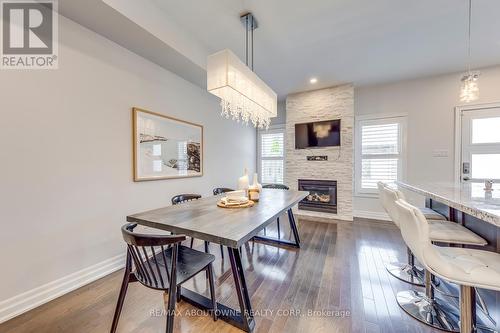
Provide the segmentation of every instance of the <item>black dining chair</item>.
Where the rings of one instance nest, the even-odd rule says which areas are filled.
[[[281,184],[267,184],[262,186],[262,187],[268,189],[276,189],[285,190],[289,190],[289,187],[287,185]]]
[[[171,201],[173,205],[175,205],[186,202],[194,200],[200,199],[202,196],[198,194],[180,194],[173,197],[172,197]]]
[[[234,191],[233,189],[221,187],[222,188],[214,188],[213,190],[213,194],[215,195],[219,195],[225,193]]]
[[[289,187],[283,184],[267,184],[262,186],[263,188],[270,189],[289,190]],[[280,239],[280,221],[278,216],[277,218],[277,225],[278,239]],[[264,233],[266,233],[266,229],[264,227]]]
[[[115,333],[129,283],[139,282],[146,287],[164,292],[165,306],[167,312],[166,333],[173,333],[176,302],[180,300],[181,285],[200,272],[205,270],[208,276],[214,322],[217,318],[217,304],[215,298],[215,289],[212,262],[216,259],[213,255],[182,246],[181,242],[187,238],[183,235],[162,235],[134,233],[134,229],[138,224],[127,223],[122,228],[122,234],[127,246],[127,254],[125,271],[116,307],[110,332]]]
[[[171,198],[172,205],[176,205],[187,202],[200,199],[202,196],[198,194],[180,194],[175,196]],[[209,242],[205,241],[204,240],[205,252],[209,254]],[[220,245],[221,255],[222,259],[224,259],[224,254],[223,247],[224,246]],[[194,243],[194,239],[195,238],[191,237],[190,246],[190,248],[193,248]]]

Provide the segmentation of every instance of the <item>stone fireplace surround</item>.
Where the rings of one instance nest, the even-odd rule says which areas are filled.
[[[317,180],[337,180],[337,213],[295,209],[295,215],[307,217],[316,217],[352,221],[353,217],[352,211],[353,183],[353,137],[354,115],[354,90],[352,85],[344,85],[335,87],[288,95],[286,101],[286,144],[285,167],[285,183],[292,189],[298,189],[298,179]],[[341,119],[341,146],[309,149],[295,149],[295,124],[334,119]],[[308,160],[307,156],[326,156],[327,160],[322,159],[314,160]]]

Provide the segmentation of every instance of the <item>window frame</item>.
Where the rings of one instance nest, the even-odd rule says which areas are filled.
[[[262,134],[266,134],[283,133],[283,157],[267,157],[263,159],[268,160],[283,160],[283,184],[285,183],[286,177],[286,142],[287,144],[286,135],[286,131],[285,124],[280,124],[278,125],[274,125],[270,126],[268,130],[264,130],[258,129],[257,132],[257,170],[259,181],[259,183],[266,185],[262,181]]]
[[[461,181],[466,182],[483,182],[486,180],[490,180],[490,178],[476,178],[472,177],[474,166],[472,160],[472,155],[491,155],[489,154],[498,155],[500,152],[500,142],[489,142],[473,143],[473,121],[478,119],[497,118],[499,117],[499,107],[495,107],[493,108],[483,108],[462,110],[461,115],[461,122],[462,126],[461,131],[461,163],[468,161],[470,165],[470,172],[468,175],[468,180],[464,180],[465,175],[461,173],[460,176]],[[498,182],[500,178],[494,178],[493,181]]]
[[[368,115],[356,116],[355,121],[355,135],[354,139],[355,155],[354,195],[358,197],[363,197],[378,198],[378,189],[371,189],[361,188],[362,178],[362,162],[363,158],[362,149],[361,131],[363,126],[368,125],[380,125],[398,122],[400,126],[399,141],[400,150],[399,154],[395,154],[365,155],[381,159],[396,156],[398,156],[398,174],[397,181],[402,181],[406,178],[407,144],[407,114],[385,114],[375,115],[372,114]]]
[[[489,109],[500,108],[500,102],[496,102],[492,103],[472,104],[468,104],[460,105],[455,107],[455,125],[454,156],[454,181],[455,185],[460,186],[463,180],[462,177],[462,148],[462,135],[463,137],[462,129],[463,123],[462,116],[464,112],[469,111],[488,111]]]

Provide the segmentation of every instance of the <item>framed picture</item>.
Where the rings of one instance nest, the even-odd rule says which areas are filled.
[[[133,119],[133,157],[134,181],[144,181],[175,178],[196,177],[203,175],[203,126],[134,107],[132,111]]]

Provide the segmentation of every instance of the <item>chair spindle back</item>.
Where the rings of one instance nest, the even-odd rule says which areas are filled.
[[[187,237],[183,235],[155,235],[134,233],[133,229],[138,225],[130,223],[122,226],[122,234],[124,239],[127,244],[127,255],[130,256],[135,267],[135,275],[138,280],[145,285],[159,289],[165,290],[170,288],[173,282],[175,288],[175,279],[170,278],[176,274],[172,274],[175,270],[177,258],[178,246]],[[167,258],[165,252],[168,248],[168,246],[172,246],[172,255],[170,263],[170,272]]]
[[[175,196],[171,198],[172,205],[175,205],[189,201],[200,199],[202,196],[198,194],[180,194]]]

